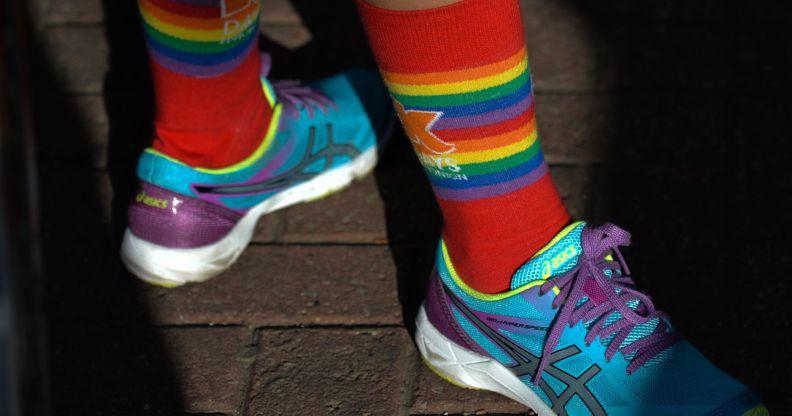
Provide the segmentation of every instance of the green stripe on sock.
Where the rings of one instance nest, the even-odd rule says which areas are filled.
[[[526,163],[538,154],[541,149],[540,143],[537,139],[530,147],[518,153],[508,157],[486,162],[471,164],[466,164],[460,165],[461,171],[458,173],[470,176],[486,174],[503,171],[517,166]],[[447,176],[438,175],[436,169],[427,169],[427,173],[435,177],[442,179]]]
[[[463,173],[472,175],[489,174],[494,172],[498,172],[506,170],[527,162],[535,156],[540,150],[540,145],[539,140],[536,140],[530,147],[520,152],[508,157],[486,162],[462,165],[460,166]]]
[[[392,94],[394,98],[406,107],[439,107],[467,105],[492,100],[508,95],[514,92],[525,85],[530,79],[530,73],[527,71],[522,74],[513,80],[503,84],[485,89],[476,91],[458,94],[440,95],[427,95],[417,96],[397,94]]]
[[[174,49],[186,52],[209,55],[224,52],[250,39],[246,36],[242,36],[230,42],[225,43],[217,42],[209,42],[193,41],[177,38],[161,32],[142,19],[146,33],[159,43]]]

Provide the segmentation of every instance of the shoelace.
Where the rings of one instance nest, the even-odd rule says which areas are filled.
[[[275,91],[278,101],[282,103],[284,112],[294,117],[298,117],[301,108],[306,108],[309,118],[314,118],[316,108],[323,112],[327,112],[329,108],[337,109],[335,102],[320,91],[304,85],[298,80],[279,80],[270,82]],[[270,55],[266,53],[261,53],[261,66],[260,75],[264,78],[270,73],[272,59]]]
[[[544,294],[556,287],[561,291],[552,303],[553,308],[562,307],[548,334],[534,381],[537,385],[552,353],[557,345],[567,324],[573,326],[580,322],[591,322],[585,340],[587,346],[599,338],[603,340],[614,335],[605,352],[605,357],[609,362],[619,350],[625,357],[633,354],[626,372],[631,373],[680,339],[679,333],[669,330],[667,314],[656,310],[649,296],[636,289],[625,261],[617,247],[630,245],[630,233],[612,224],[584,230],[582,237],[583,252],[579,258],[577,266],[571,271],[548,281],[540,287],[540,294]],[[659,323],[652,333],[622,347],[622,344],[635,327],[658,318]],[[608,325],[608,317],[618,310],[622,318]],[[631,308],[628,304],[637,302],[637,307]],[[578,307],[582,298],[589,299]]]

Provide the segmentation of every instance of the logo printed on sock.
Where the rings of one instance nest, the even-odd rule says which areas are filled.
[[[212,77],[227,73],[242,64],[255,47],[260,0],[222,0],[218,1],[154,0],[139,0],[140,9],[148,48],[152,61],[180,74],[195,77]]]
[[[221,18],[225,19],[223,26],[223,32],[226,37],[220,43],[228,43],[246,37],[253,31],[257,29],[256,21],[258,13],[248,13],[238,17],[233,17],[249,9],[250,5],[258,9],[258,0],[221,0]]]
[[[221,0],[220,4],[221,12],[221,18],[227,18],[233,16],[242,12],[249,6],[254,4],[257,5],[259,4],[259,0]]]
[[[522,190],[546,178],[548,169],[541,151],[536,128],[533,95],[527,53],[520,40],[509,55],[503,54],[499,60],[487,60],[441,71],[418,72],[381,71],[406,131],[439,199],[464,201],[494,197]]]
[[[452,153],[456,147],[455,145],[444,141],[431,131],[432,127],[442,115],[442,112],[413,110],[407,110],[399,101],[394,101],[397,112],[412,143],[421,150],[440,155]]]
[[[455,159],[449,155],[456,151],[456,145],[445,141],[432,132],[433,125],[443,116],[443,112],[415,110],[408,110],[398,101],[394,100],[394,104],[400,119],[410,140],[416,149],[419,160],[424,167],[432,171],[436,176],[454,180],[468,180],[467,176],[461,172],[461,168]]]

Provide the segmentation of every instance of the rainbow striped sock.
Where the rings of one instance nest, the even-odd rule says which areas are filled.
[[[255,49],[260,6],[258,0],[139,0],[139,7],[144,26],[144,33],[149,49],[150,57],[159,64],[175,72],[196,77],[210,77],[224,74],[239,66],[250,52]]]
[[[421,74],[382,72],[395,101],[396,108],[438,198],[461,201],[496,196],[528,186],[545,176],[547,172],[537,135],[527,55],[525,48],[521,48],[517,53],[501,61],[469,69]]]
[[[445,221],[443,238],[464,280],[477,290],[491,293],[508,289],[513,272],[551,239],[569,219],[549,174],[537,136],[531,78],[518,1],[466,0],[439,8],[409,12],[385,10],[357,0],[375,55],[405,130],[429,178]]]
[[[270,122],[272,104],[262,91],[260,76],[261,63],[258,51],[258,38],[259,0],[139,0],[138,4],[150,57],[157,110],[154,122],[155,134],[153,148],[192,166],[211,168],[225,167],[245,159],[259,146]]]

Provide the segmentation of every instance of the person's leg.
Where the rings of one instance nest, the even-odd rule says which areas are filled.
[[[758,395],[717,369],[678,334],[648,296],[636,289],[618,246],[629,245],[630,234],[611,224],[595,227],[579,222],[562,227],[569,220],[547,172],[536,136],[533,101],[518,0],[467,0],[423,10],[388,10],[358,1],[375,56],[407,133],[432,184],[446,223],[424,302],[416,319],[415,341],[425,362],[448,380],[462,386],[499,392],[532,408],[541,416],[563,415],[768,415]],[[368,0],[381,6],[398,5],[397,0]]]
[[[257,47],[259,2],[255,0],[139,0],[151,62],[157,107],[154,146],[144,151],[139,160],[137,174],[141,186],[127,213],[129,221],[120,252],[129,270],[145,281],[170,286],[205,280],[224,271],[237,259],[252,237],[258,217],[293,204],[311,201],[340,189],[372,170],[377,160],[378,136],[393,113],[383,85],[375,71],[350,71],[305,85],[293,80],[270,83],[266,78],[271,62],[267,55],[260,57]]]
[[[241,161],[252,153],[260,144],[271,118],[272,109],[260,85],[259,74],[258,27],[259,5],[257,1],[243,0],[231,1],[183,0],[138,0],[153,75],[156,104],[154,149],[192,166],[206,168],[219,168]]]
[[[493,293],[508,289],[513,272],[550,240],[570,220],[544,163],[536,130],[532,85],[519,8],[511,1],[460,2],[428,10],[400,11],[388,10],[360,2],[360,9],[374,53],[405,129],[428,175],[444,218],[443,238],[463,280],[478,291]],[[379,5],[404,7],[401,2],[378,0]],[[446,1],[414,2],[425,5],[450,3]]]

